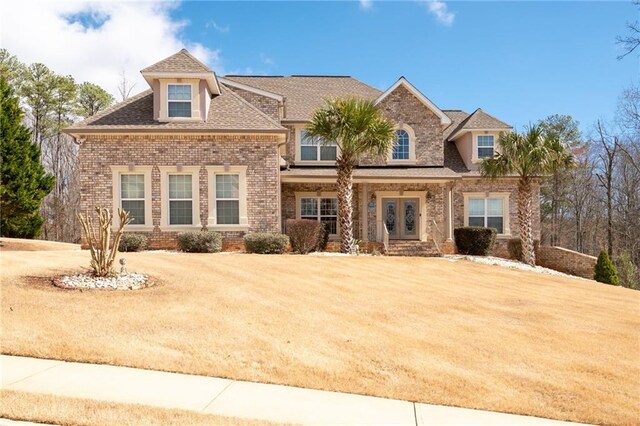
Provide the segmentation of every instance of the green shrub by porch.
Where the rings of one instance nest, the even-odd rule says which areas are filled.
[[[289,245],[289,238],[287,235],[276,233],[254,233],[250,234],[247,234],[244,238],[245,249],[247,253],[266,254],[281,254],[285,252]]]
[[[602,250],[599,255],[597,261],[595,268],[594,279],[599,282],[614,285],[618,285],[619,281],[617,269],[609,257],[606,251]]]
[[[147,237],[141,234],[124,233],[121,238],[118,249],[121,252],[135,252],[143,250],[147,247],[148,243]]]
[[[177,243],[180,251],[192,253],[213,253],[220,252],[222,248],[222,237],[219,233],[211,231],[189,231],[177,235]]]
[[[469,226],[471,227],[466,227],[456,228],[454,231],[455,243],[459,254],[486,256],[492,253],[497,233],[496,228],[492,228]]]

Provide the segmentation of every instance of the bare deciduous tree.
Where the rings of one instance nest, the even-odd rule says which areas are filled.
[[[135,83],[133,84],[129,81],[124,70],[122,70],[121,75],[121,79],[118,85],[117,89],[120,95],[120,101],[124,101],[130,97],[132,91],[135,86]]]

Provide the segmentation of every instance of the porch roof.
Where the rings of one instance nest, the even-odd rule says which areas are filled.
[[[384,167],[361,167],[354,169],[353,176],[355,182],[382,181],[448,181],[462,178],[462,175],[447,167],[404,167],[400,168]],[[332,167],[293,167],[281,172],[281,181],[286,182],[325,181],[331,181],[335,182],[337,175],[336,169]]]

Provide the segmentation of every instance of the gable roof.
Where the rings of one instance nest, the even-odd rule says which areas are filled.
[[[286,122],[305,122],[310,120],[314,111],[318,108],[323,106],[326,98],[345,96],[352,96],[365,99],[375,99],[380,95],[381,91],[372,87],[349,76],[246,76],[231,75],[223,77],[227,81],[239,83],[274,94],[284,97],[285,101],[285,116],[281,121]]]
[[[211,100],[207,121],[188,121],[158,122],[153,119],[153,92],[148,90],[117,104],[65,129],[66,133],[72,134],[99,133],[103,131],[146,132],[166,132],[170,131],[193,132],[286,132],[285,128],[226,87],[222,87],[220,95]]]
[[[512,126],[483,111],[482,109],[478,108],[461,121],[455,129],[451,131],[450,136],[446,139],[450,140],[454,140],[460,136],[472,130],[511,130]]]
[[[207,66],[196,58],[183,48],[178,52],[142,70],[141,73],[150,86],[153,87],[153,80],[160,78],[200,78],[206,81],[210,92],[216,95],[220,95],[220,87],[215,73]]]
[[[178,52],[160,61],[141,70],[142,74],[149,73],[209,73],[213,72],[210,68],[190,54],[187,50],[183,48]]]
[[[431,101],[408,81],[403,75],[393,85],[377,98],[376,103],[380,103],[384,99],[390,94],[394,92],[398,87],[403,86],[427,107],[439,117],[442,125],[447,125],[451,124],[451,119]]]

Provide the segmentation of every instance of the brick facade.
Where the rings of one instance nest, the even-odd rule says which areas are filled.
[[[180,165],[184,167],[199,166],[199,189],[200,219],[203,228],[208,226],[209,205],[208,192],[210,184],[205,166],[216,165],[246,165],[248,231],[279,231],[279,174],[277,144],[277,136],[220,135],[216,136],[158,135],[101,135],[87,137],[80,147],[81,209],[91,211],[96,207],[112,208],[113,202],[112,173],[110,166],[152,166],[152,205],[145,208],[152,208],[152,230],[141,232],[149,237],[150,248],[175,248],[175,232],[160,229],[162,203],[167,202],[167,194],[161,194],[161,173],[159,167]],[[225,247],[237,246],[244,231],[224,231]],[[194,225],[193,230],[200,228]]]

